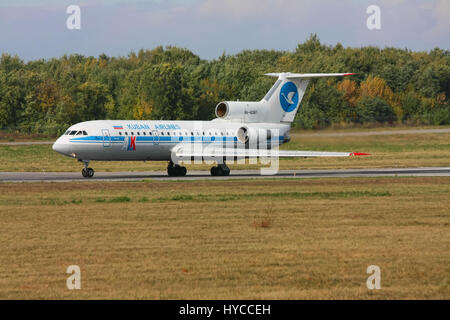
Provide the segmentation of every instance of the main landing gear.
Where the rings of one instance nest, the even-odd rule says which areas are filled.
[[[173,176],[186,176],[187,171],[186,167],[185,167],[178,165],[173,165],[175,164],[171,161],[170,161],[167,168],[168,175],[172,177]]]
[[[94,169],[88,167],[89,163],[89,161],[83,161],[85,166],[82,170],[82,176],[85,178],[92,178],[94,175]]]
[[[211,168],[210,172],[211,174],[211,176],[229,176],[230,172],[230,170],[228,166],[224,163],[223,164],[219,164],[216,166]]]

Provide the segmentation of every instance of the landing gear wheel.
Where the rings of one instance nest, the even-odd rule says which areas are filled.
[[[229,176],[230,172],[230,171],[229,167],[224,164],[218,164],[220,165],[211,168],[210,173],[211,171],[211,176]]]
[[[187,171],[186,167],[179,167],[179,176],[186,176]]]
[[[86,178],[88,177],[87,173],[87,169],[85,168],[83,168],[82,171],[82,175],[85,179]]]
[[[184,167],[177,165],[174,166],[173,163],[169,163],[168,167],[167,168],[168,175],[172,177],[173,176],[185,176],[187,172],[187,171],[186,167]]]
[[[87,176],[88,178],[92,178],[94,175],[94,169],[90,168],[87,168]]]

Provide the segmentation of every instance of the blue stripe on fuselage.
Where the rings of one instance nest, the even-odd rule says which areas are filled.
[[[209,142],[207,143],[216,142],[238,142],[237,137],[209,136],[155,136],[136,136],[136,143],[141,142],[141,143],[154,142],[156,137],[156,141],[161,142],[173,143],[190,142]],[[111,136],[110,139],[106,139],[102,136],[83,136],[85,137],[72,138],[68,141],[72,142],[87,143],[119,142],[123,142],[126,136]],[[279,135],[278,141],[283,141],[284,137]],[[269,142],[272,139],[268,139]]]

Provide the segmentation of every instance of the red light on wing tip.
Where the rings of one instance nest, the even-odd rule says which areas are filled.
[[[345,73],[344,76],[347,76],[356,75],[356,73]]]
[[[366,153],[358,153],[354,152],[350,154],[353,156],[367,156],[371,154]]]

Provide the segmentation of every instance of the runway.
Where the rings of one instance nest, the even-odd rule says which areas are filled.
[[[263,179],[294,178],[298,179],[307,178],[332,177],[346,178],[347,177],[376,177],[397,176],[401,177],[414,176],[450,176],[450,167],[425,167],[421,168],[384,168],[362,169],[342,169],[320,170],[280,170],[276,175],[261,175],[260,170],[232,170],[230,176],[222,177],[214,177],[210,176],[209,171],[189,171],[186,177],[168,177],[166,171],[136,172],[96,172],[94,178],[83,178],[80,172],[0,172],[0,182],[78,182],[82,181],[86,182],[97,181],[137,181],[149,179],[154,180],[217,180],[240,179]]]

